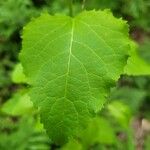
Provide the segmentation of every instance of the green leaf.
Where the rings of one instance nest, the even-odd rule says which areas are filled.
[[[131,118],[131,111],[129,107],[127,107],[129,106],[121,102],[117,101],[113,101],[112,103],[108,105],[108,109],[111,115],[115,118],[116,118],[116,119],[120,124],[121,125],[125,128],[128,128],[129,122]]]
[[[0,127],[2,128],[0,136],[0,149],[3,150],[8,150],[8,146],[10,150],[49,150],[50,148],[50,141],[48,137],[44,131],[36,131],[35,128],[36,121],[34,117],[32,115],[30,116],[25,116],[13,121],[12,118],[6,117],[3,119],[4,118],[0,118]],[[10,127],[7,126],[9,125]],[[7,132],[6,130],[7,128]],[[8,132],[9,130],[9,134]]]
[[[23,39],[23,47],[20,56],[24,71],[30,81],[31,87],[30,96],[35,106],[40,108],[41,120],[51,139],[55,142],[60,144],[66,141],[73,136],[77,135],[83,127],[85,127],[91,116],[101,109],[112,86],[114,86],[120,75],[122,74],[127,61],[129,48],[128,29],[126,22],[121,19],[117,19],[112,15],[110,11],[107,10],[103,11],[85,11],[74,18],[68,16],[58,15],[52,16],[48,14],[44,14],[30,23],[24,28]]]
[[[85,148],[85,149],[89,149],[86,147],[92,146],[99,143],[102,144],[109,144],[107,145],[115,144],[116,140],[115,132],[108,121],[104,118],[97,117],[93,119],[88,125],[87,129],[84,130],[81,134],[81,140]]]
[[[130,56],[131,56],[128,60],[127,65],[125,67],[125,74],[130,75],[150,75],[150,65],[143,59],[139,56],[137,52],[137,47],[139,47],[135,44],[137,43],[131,42],[131,47]]]
[[[26,77],[23,72],[23,68],[21,64],[20,63],[16,65],[12,73],[12,81],[15,83],[27,83],[27,81]]]
[[[74,140],[70,140],[65,146],[60,149],[63,150],[83,150],[81,143],[77,142],[79,141]]]
[[[3,105],[1,110],[3,111],[1,112],[4,112],[10,115],[17,116],[28,114],[32,114],[30,113],[34,110],[33,108],[33,104],[31,100],[30,102],[30,98],[28,94],[27,93],[23,93],[19,92],[15,94],[13,94],[15,95],[11,98]]]

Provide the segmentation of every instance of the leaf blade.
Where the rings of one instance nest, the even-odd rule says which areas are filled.
[[[73,136],[77,135],[80,130],[85,126],[92,116],[96,112],[102,108],[111,87],[114,86],[115,82],[123,71],[125,65],[127,60],[129,40],[128,37],[128,28],[125,22],[119,19],[114,18],[110,12],[106,11],[85,11],[74,18],[63,16],[51,16],[47,14],[42,16],[29,24],[24,31],[23,40],[23,48],[20,56],[26,75],[30,79],[32,87],[30,93],[31,99],[36,107],[40,108],[41,119],[49,135],[53,141],[60,144],[66,141]]]

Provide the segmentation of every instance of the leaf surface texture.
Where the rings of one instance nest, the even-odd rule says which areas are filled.
[[[117,19],[112,15],[110,11],[106,10],[104,11],[85,11],[73,18],[67,16],[59,15],[52,16],[48,14],[44,14],[30,23],[24,28],[23,39],[23,48],[21,52],[20,57],[25,73],[29,80],[32,87],[30,92],[30,96],[35,106],[40,108],[41,119],[51,139],[57,143],[63,143],[73,136],[77,135],[83,127],[85,127],[90,118],[98,111],[102,108],[110,89],[116,82],[123,71],[127,61],[129,48],[128,29],[126,22],[121,19]]]

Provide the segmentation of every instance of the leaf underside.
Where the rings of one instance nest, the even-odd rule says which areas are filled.
[[[126,22],[121,19],[117,19],[107,10],[103,11],[84,11],[74,18],[68,17],[69,16],[58,15],[52,16],[48,14],[44,14],[30,23],[24,28],[23,39],[23,48],[21,52],[20,57],[24,70],[32,86],[30,93],[30,96],[35,106],[40,108],[41,121],[42,121],[47,132],[52,140],[56,143],[64,143],[70,138],[78,134],[82,128],[86,126],[88,120],[98,111],[102,108],[111,87],[114,86],[115,82],[123,71],[127,61],[129,48],[128,29]]]

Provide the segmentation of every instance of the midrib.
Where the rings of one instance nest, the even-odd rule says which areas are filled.
[[[73,36],[74,36],[74,18],[71,18],[72,24],[71,32],[70,43],[69,50],[68,63],[67,68],[66,79],[65,88],[65,92],[64,97],[66,97],[67,93],[67,87],[68,81],[68,77],[70,69],[71,56],[72,52]]]

